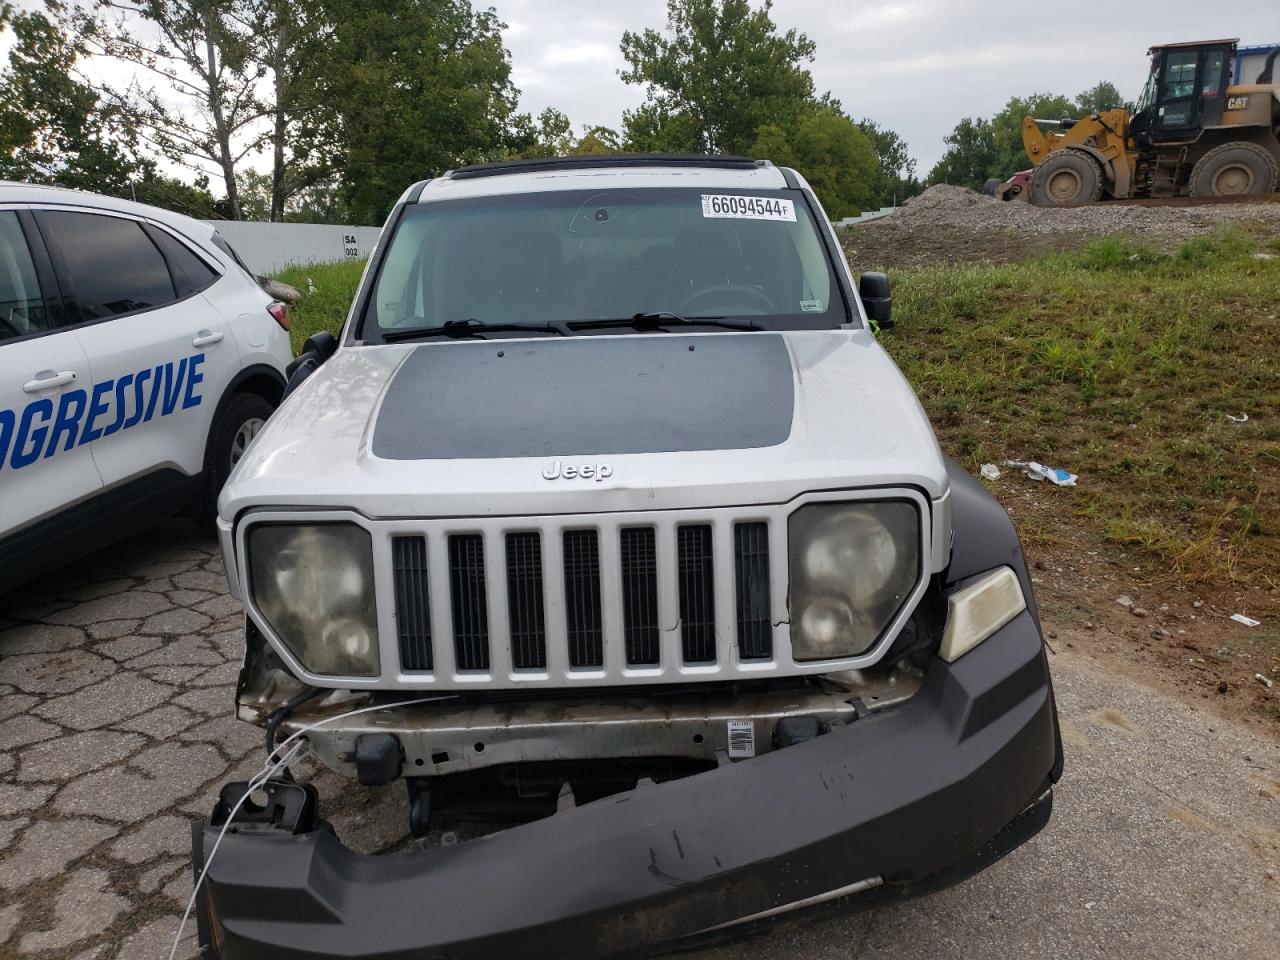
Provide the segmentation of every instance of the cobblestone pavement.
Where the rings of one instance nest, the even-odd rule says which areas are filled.
[[[232,689],[242,653],[242,609],[227,594],[216,547],[185,522],[173,521],[0,599],[0,957],[40,960],[154,960],[165,957],[189,892],[189,820],[208,813],[221,783],[256,771],[264,751],[260,731],[232,718]],[[1280,746],[1073,659],[1054,662],[1070,757],[1053,822],[1043,835],[980,877],[954,890],[888,910],[781,929],[766,937],[704,954],[708,960],[744,957],[1088,957],[1273,956],[1280,929]],[[367,791],[307,768],[341,837],[357,849],[381,853],[403,846],[406,822],[402,787]],[[194,957],[194,931],[189,930],[178,956]]]

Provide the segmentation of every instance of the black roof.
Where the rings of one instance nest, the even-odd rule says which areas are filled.
[[[736,169],[750,169],[767,163],[733,155],[705,155],[654,153],[617,153],[601,155],[589,155],[522,159],[464,166],[448,172],[445,176],[454,179],[467,179],[554,170],[621,167],[666,166],[706,167]]]

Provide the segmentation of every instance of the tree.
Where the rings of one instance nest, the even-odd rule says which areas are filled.
[[[768,158],[779,164],[801,169],[820,200],[828,216],[835,219],[857,214],[874,203],[873,185],[877,169],[877,158],[871,139],[850,119],[834,107],[825,105],[804,112],[790,128],[771,124],[761,126],[751,152],[755,156]]]
[[[814,102],[814,86],[806,64],[813,61],[815,44],[794,29],[780,35],[770,15],[771,0],[754,10],[748,0],[668,0],[667,34],[649,28],[640,33],[624,32],[620,49],[629,66],[620,73],[625,83],[646,85],[647,99],[638,109],[624,113],[623,123],[626,141],[630,149],[746,153],[756,141],[759,128],[796,115]]]
[[[1082,116],[1114,109],[1125,106],[1125,102],[1117,87],[1110,82],[1102,81],[1078,95],[1076,102],[1078,115]]]
[[[601,126],[585,127],[583,136],[573,148],[572,153],[580,155],[602,155],[620,152],[622,148],[621,140],[617,132],[611,128]]]
[[[535,121],[529,114],[521,114],[513,118],[508,150],[512,158],[543,158],[567,155],[575,149],[577,141],[572,132],[572,126],[567,116],[555,108],[546,108]]]
[[[103,13],[80,10],[77,17],[81,37],[93,52],[132,65],[157,81],[151,86],[137,80],[124,89],[105,87],[110,102],[129,115],[141,136],[170,158],[203,173],[210,163],[222,178],[231,219],[241,219],[236,173],[238,164],[261,146],[263,139],[259,126],[265,113],[256,89],[266,70],[256,56],[262,46],[255,30],[263,22],[252,0],[102,0]]]
[[[462,164],[500,157],[508,149],[517,93],[510,79],[511,66],[500,35],[505,26],[491,10],[474,11],[467,0],[384,0],[374,7],[331,0],[325,74],[320,91],[331,121],[322,133],[324,149],[331,155],[343,201],[355,222],[382,223],[406,185]]]
[[[907,144],[896,132],[886,128],[882,128],[872,120],[864,119],[857,123],[859,128],[870,140],[875,150],[877,165],[870,189],[875,206],[888,206],[901,204],[904,200],[919,193],[924,186],[916,176],[916,160],[910,156]]]
[[[113,192],[128,181],[138,167],[130,156],[130,133],[116,111],[102,104],[94,90],[74,75],[81,51],[62,29],[42,12],[16,12],[9,8],[1,8],[0,26],[12,31],[14,39],[7,66],[0,75],[0,178],[61,185],[100,192]]]

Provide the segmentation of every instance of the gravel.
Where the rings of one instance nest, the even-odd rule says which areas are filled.
[[[1163,246],[1180,243],[1230,223],[1263,223],[1280,228],[1280,203],[1207,204],[1196,206],[1144,207],[1103,203],[1094,206],[1070,208],[1042,208],[1023,202],[1003,202],[962,187],[937,184],[910,200],[888,217],[874,223],[878,229],[917,230],[923,227],[953,227],[1023,235],[1056,234],[1105,235],[1115,233],[1131,234]]]

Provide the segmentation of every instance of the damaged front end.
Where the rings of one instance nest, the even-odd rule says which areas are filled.
[[[198,901],[201,942],[217,960],[260,958],[489,958],[519,956],[590,958],[639,954],[736,932],[802,908],[854,896],[863,904],[913,894],[969,875],[1025,841],[1047,822],[1062,755],[1043,644],[1033,604],[990,630],[971,648],[948,648],[957,620],[971,614],[954,599],[996,586],[1031,591],[1019,554],[1014,568],[981,573],[952,564],[956,579],[936,584],[947,618],[928,628],[932,639],[890,668],[781,683],[712,685],[641,695],[636,691],[498,697],[450,696],[411,706],[374,693],[314,699],[278,725],[281,734],[303,731],[325,763],[369,783],[402,776],[408,785],[413,833],[423,833],[434,811],[497,805],[506,821],[488,837],[374,857],[350,851],[321,818],[314,788],[286,781],[273,783],[227,822],[244,786],[228,785],[212,818],[194,830],[194,864],[198,875],[217,843]],[[249,657],[240,692],[242,716],[262,722],[295,693],[263,645]],[[737,759],[732,723],[750,718],[756,756]],[[325,717],[374,708],[334,723],[325,733]]]

